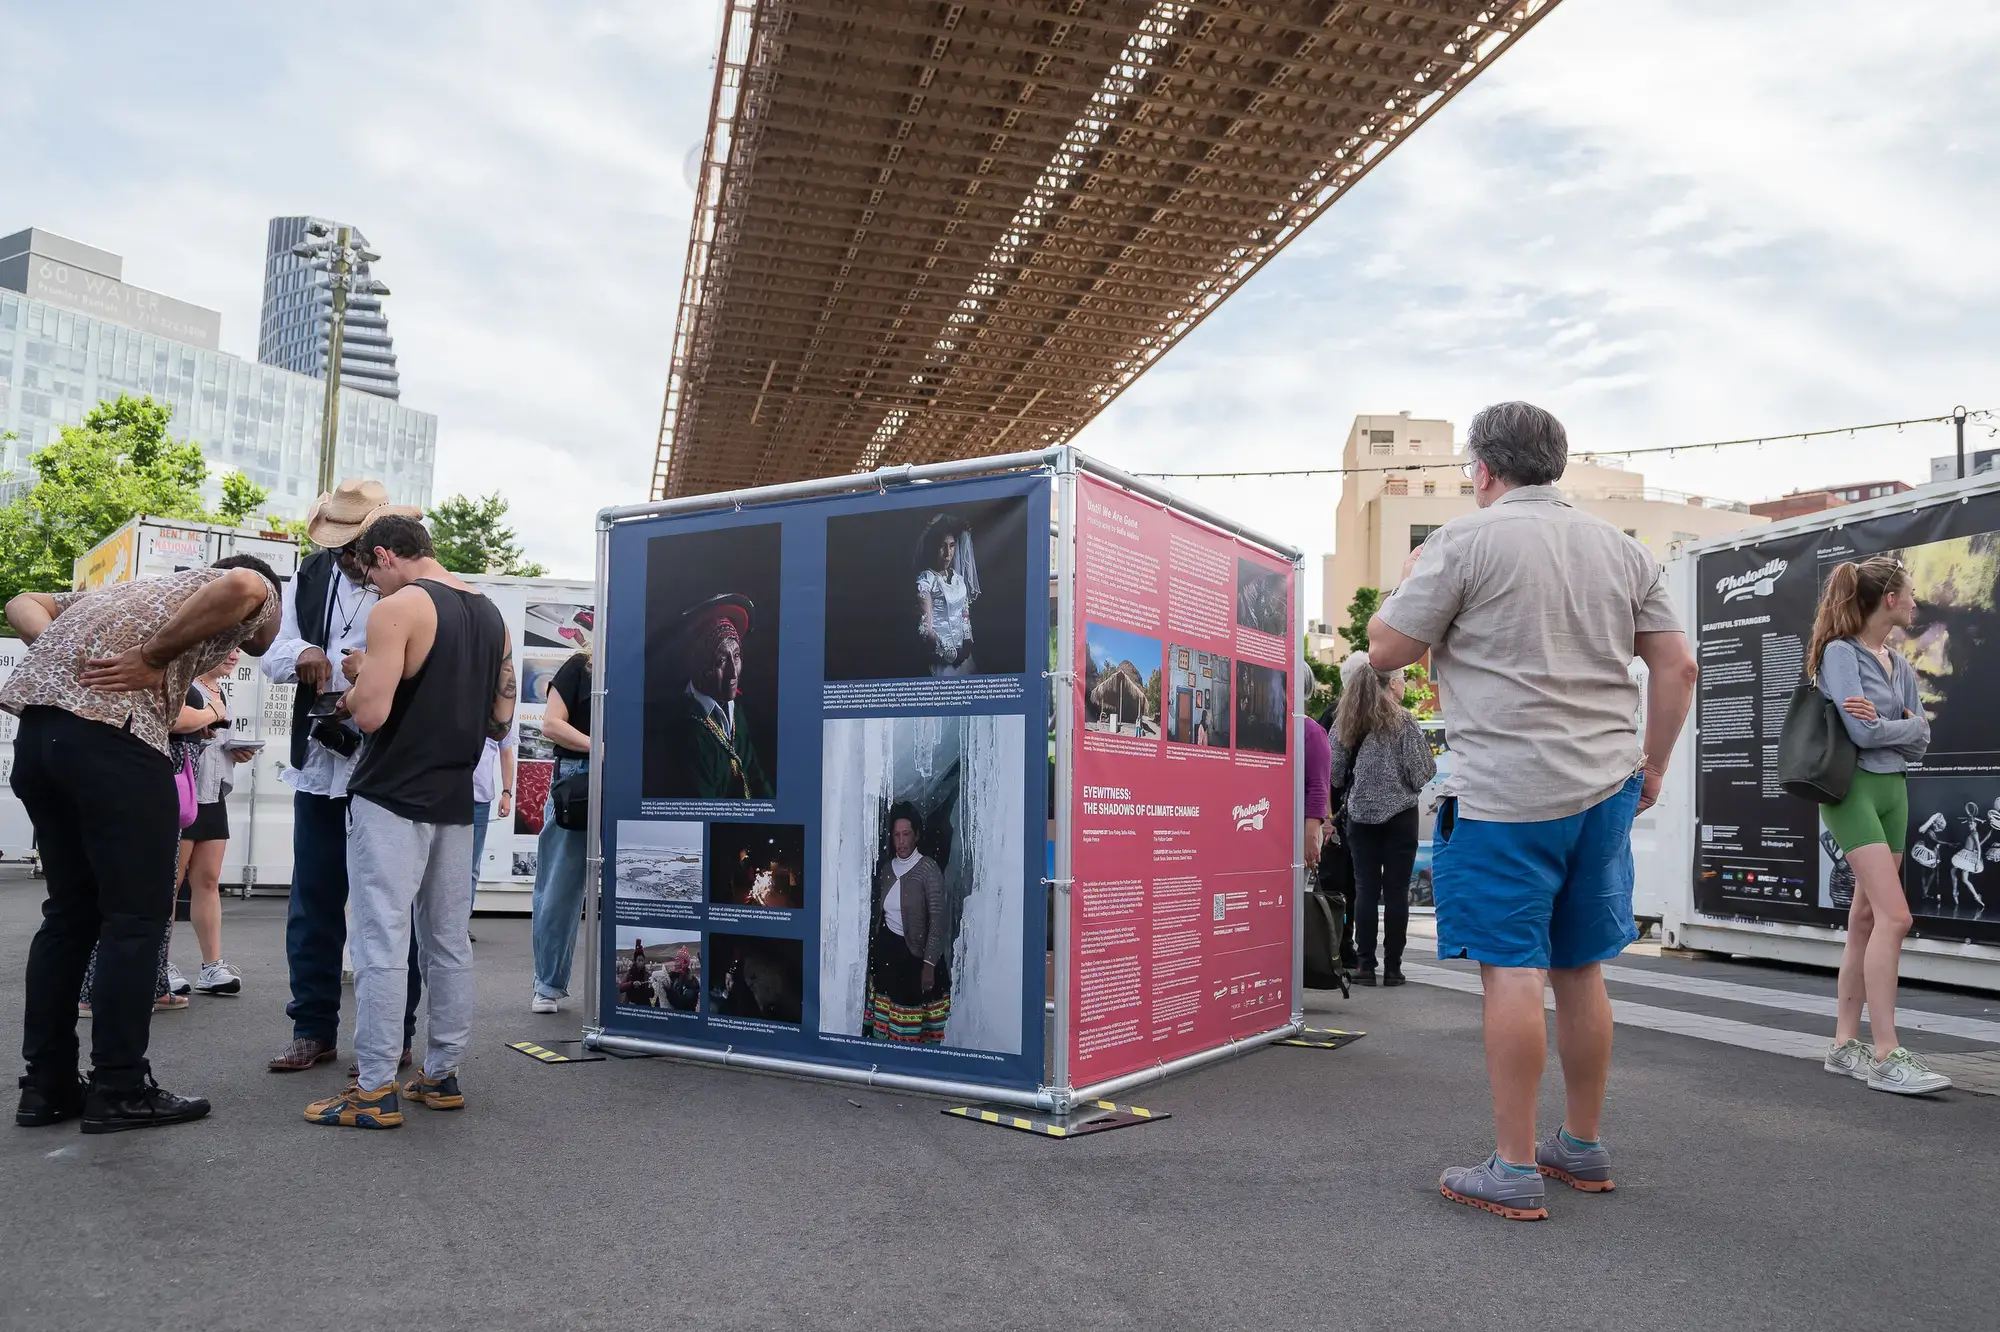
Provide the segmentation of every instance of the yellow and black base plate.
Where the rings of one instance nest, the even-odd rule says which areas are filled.
[[[1172,1117],[1170,1113],[1102,1100],[1081,1101],[1066,1115],[991,1104],[947,1108],[943,1113],[972,1121],[1053,1138],[1068,1138],[1159,1121]]]
[[[1366,1036],[1365,1032],[1326,1028],[1306,1027],[1296,1036],[1276,1043],[1281,1045],[1308,1048],[1334,1050],[1353,1043]]]
[[[544,1043],[521,1041],[507,1043],[507,1047],[542,1063],[552,1065],[602,1061],[606,1059],[605,1054],[584,1050],[581,1040],[564,1040]],[[561,1049],[552,1047],[575,1047],[575,1053],[566,1053]]]

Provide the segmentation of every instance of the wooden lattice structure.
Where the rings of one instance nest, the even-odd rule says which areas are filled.
[[[1396,3],[1275,0],[724,0],[723,38],[652,486],[658,498],[1046,446],[1068,438],[1557,3],[1553,0],[1400,0]]]

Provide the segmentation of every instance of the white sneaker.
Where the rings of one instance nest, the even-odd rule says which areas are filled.
[[[554,998],[538,994],[532,995],[530,1007],[531,1013],[540,1014],[555,1014],[560,1011],[558,1001]]]
[[[1899,1046],[1878,1062],[1872,1064],[1867,1080],[1869,1088],[1898,1094],[1913,1095],[1930,1094],[1950,1088],[1953,1084],[1948,1077],[1931,1069],[1915,1054]]]
[[[174,995],[187,995],[191,990],[191,985],[179,970],[175,964],[169,962],[167,967],[168,983],[168,993]]]
[[[195,991],[210,995],[237,995],[241,989],[241,976],[224,960],[219,959],[212,963],[203,963],[199,980],[193,987]]]
[[[1847,1076],[1858,1080],[1867,1081],[1872,1068],[1871,1047],[1858,1039],[1852,1039],[1842,1044],[1830,1046],[1822,1063],[1826,1071]]]

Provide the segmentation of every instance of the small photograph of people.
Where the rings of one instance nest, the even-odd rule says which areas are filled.
[[[1085,627],[1085,726],[1090,730],[1144,738],[1156,738],[1160,733],[1162,643],[1159,639],[1088,622]]]
[[[1018,715],[836,719],[825,722],[820,874],[820,1030],[898,1045],[937,1045],[1013,1054],[1022,1050],[1022,969],[1027,900],[1025,842],[1026,721]]]
[[[804,880],[805,830],[803,825],[721,822],[710,824],[708,866],[709,885],[708,896],[710,903],[796,911],[804,905]]]
[[[1289,638],[1289,621],[1288,574],[1239,556],[1237,563],[1237,601],[1236,618],[1239,626],[1274,636]]]
[[[648,544],[646,655],[642,795],[650,799],[767,800],[775,798],[779,768],[777,715],[781,526],[759,524],[655,537]]]
[[[948,508],[928,505],[830,518],[827,529],[827,620],[824,673],[828,681],[1015,674],[1025,671],[1028,503],[1024,497],[966,502]]]
[[[802,1021],[803,970],[803,946],[800,940],[746,935],[714,933],[709,934],[711,974],[708,995],[711,1014],[795,1025]]]
[[[1237,667],[1236,745],[1238,749],[1277,754],[1286,753],[1287,675],[1285,671],[1239,660]]]
[[[1916,916],[1988,922],[2000,919],[2000,784],[1990,777],[1945,777],[1913,773],[1909,783],[1909,847],[1903,862],[1903,880],[1912,913]],[[1843,895],[1839,878],[1845,862],[1835,859],[1831,884],[1834,906],[1844,910],[1843,896],[1851,900],[1851,882]]]
[[[703,891],[703,824],[694,821],[618,820],[614,875],[615,897],[621,901],[648,902],[671,901],[699,902]]]
[[[1171,644],[1167,649],[1168,670],[1163,710],[1165,737],[1169,742],[1227,749],[1231,741],[1231,660],[1227,656]]]
[[[620,925],[615,926],[614,978],[619,1006],[693,1013],[701,1011],[701,937],[699,932]]]

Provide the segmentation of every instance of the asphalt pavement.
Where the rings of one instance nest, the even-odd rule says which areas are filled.
[[[1367,1038],[1338,1051],[1273,1048],[1172,1080],[1133,1098],[1172,1119],[1064,1142],[949,1118],[939,1101],[652,1059],[543,1067],[503,1045],[576,1036],[578,1015],[529,1015],[527,921],[483,916],[476,923],[481,1009],[459,1114],[411,1111],[405,1129],[373,1133],[308,1126],[301,1107],[341,1085],[341,1067],[273,1076],[263,1062],[287,1040],[281,900],[225,901],[225,951],[247,977],[241,998],[204,998],[154,1022],[153,1062],[164,1086],[213,1098],[216,1113],[194,1126],[103,1137],[0,1126],[0,1326],[10,1329],[527,1328],[1421,1328],[1826,1329],[1993,1325],[1988,1274],[2000,1187],[2000,1100],[1961,1092],[1919,1101],[1885,1096],[1775,1049],[1621,1022],[1605,1132],[1618,1157],[1618,1192],[1592,1196],[1551,1189],[1549,1222],[1513,1224],[1440,1199],[1439,1168],[1483,1155],[1490,1143],[1476,997],[1415,951],[1444,981],[1308,997],[1314,1024],[1366,1029]],[[1648,1013],[1675,1002],[1678,975],[1741,986],[1689,996],[1687,1010],[1742,1027],[1813,1035],[1810,1005],[1832,990],[1820,974],[1633,956],[1632,970],[1658,973],[1614,988]],[[0,1044],[17,1048],[24,955],[41,899],[39,882],[0,871]],[[1991,996],[1913,990],[1906,999],[1954,1020],[1955,1040],[1976,1046]],[[186,966],[195,944],[181,924],[174,954]],[[1543,1103],[1553,1124],[1560,1088],[1552,1072]]]

